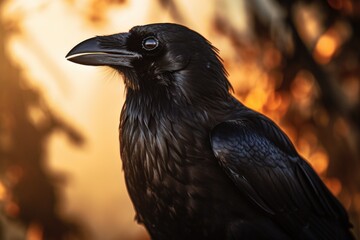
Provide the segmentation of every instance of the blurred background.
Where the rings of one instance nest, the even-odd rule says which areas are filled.
[[[359,141],[360,119],[360,3],[356,0],[325,0],[321,1],[299,0],[210,0],[102,0],[53,0],[0,0],[0,239],[11,240],[73,239],[106,240],[133,240],[148,239],[146,231],[134,221],[134,212],[125,188],[118,145],[118,126],[120,110],[124,100],[124,85],[120,77],[107,68],[97,68],[77,65],[67,61],[64,57],[70,49],[85,38],[127,31],[133,26],[156,22],[174,22],[183,24],[199,32],[207,38],[219,49],[238,98],[248,106],[269,116],[289,135],[298,150],[312,165],[330,189],[341,201],[349,212],[356,236],[360,237],[360,146]]]

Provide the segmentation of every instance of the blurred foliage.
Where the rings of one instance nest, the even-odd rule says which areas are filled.
[[[52,113],[36,89],[29,88],[26,81],[21,74],[21,70],[11,63],[5,49],[7,37],[13,29],[5,28],[5,24],[0,22],[0,142],[0,239],[81,239],[83,235],[79,224],[74,221],[63,218],[59,211],[60,195],[59,186],[65,182],[63,176],[57,176],[49,172],[46,166],[46,141],[49,135],[55,130],[64,131],[75,144],[81,144],[83,140],[81,136],[70,126]],[[2,5],[0,0],[0,10]]]
[[[299,151],[313,166],[322,177],[324,181],[330,189],[343,203],[350,215],[356,235],[360,238],[360,147],[360,44],[360,5],[359,1],[343,0],[313,1],[300,0],[292,1],[268,1],[269,6],[264,7],[264,1],[246,1],[251,33],[251,41],[247,41],[234,31],[235,27],[227,24],[226,19],[214,19],[217,30],[229,36],[234,44],[240,57],[250,62],[256,62],[259,69],[264,74],[263,81],[267,86],[264,102],[258,110],[273,118],[289,134]],[[235,87],[239,98],[247,102],[249,95],[253,94],[253,90],[244,88],[239,84]],[[255,98],[262,97],[255,94]],[[251,78],[247,81],[256,81]]]

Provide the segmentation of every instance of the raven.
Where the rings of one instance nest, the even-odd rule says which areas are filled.
[[[309,164],[299,155],[287,136],[275,123],[265,116],[246,107],[231,95],[232,88],[217,49],[201,35],[185,26],[169,23],[134,26],[129,32],[91,38],[76,45],[66,56],[69,61],[86,65],[109,66],[123,75],[126,88],[126,99],[120,116],[120,149],[127,188],[135,209],[137,221],[145,225],[152,239],[345,239],[353,239],[348,215],[340,203],[330,192]]]

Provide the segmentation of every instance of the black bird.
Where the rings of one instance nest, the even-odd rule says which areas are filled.
[[[75,46],[67,55],[67,59],[80,64],[109,66],[123,74],[126,87],[126,100],[121,113],[120,124],[120,148],[127,188],[137,214],[136,219],[145,226],[153,239],[349,239],[353,239],[347,213],[341,204],[330,192],[307,162],[297,152],[285,133],[270,119],[246,107],[231,95],[231,87],[217,49],[198,33],[180,25],[165,23],[133,27],[129,32],[91,38]]]

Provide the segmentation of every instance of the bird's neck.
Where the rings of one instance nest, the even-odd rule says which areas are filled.
[[[128,90],[126,100],[122,110],[120,122],[120,147],[124,171],[128,176],[128,181],[160,184],[160,180],[168,170],[165,168],[170,164],[169,160],[182,164],[185,159],[185,146],[177,144],[168,146],[166,142],[177,142],[179,138],[183,138],[186,145],[194,139],[190,123],[196,123],[203,120],[205,123],[207,115],[194,111],[190,109],[185,109],[169,97],[167,92],[159,92],[155,95],[149,92],[143,93],[137,90]],[[181,173],[175,172],[171,173],[177,175]],[[176,147],[176,149],[169,149],[169,147]],[[153,166],[149,169],[147,166]],[[181,168],[175,168],[174,171]],[[200,126],[204,127],[201,123]]]
[[[188,156],[195,156],[194,162],[197,156],[204,156],[204,149],[200,146],[194,146],[194,144],[206,142],[212,128],[218,123],[228,118],[229,114],[236,104],[229,100],[225,100],[221,101],[216,104],[204,105],[191,104],[180,102],[168,92],[164,88],[163,90],[157,89],[157,92],[145,91],[128,89],[125,103],[122,110],[120,122],[120,147],[124,170],[132,182],[149,182],[153,183],[160,180],[162,175],[169,171],[165,168],[171,164],[178,166],[172,170],[169,174],[176,175],[181,174],[180,170],[189,160],[189,164],[193,161]],[[167,142],[177,143],[169,146]],[[180,138],[183,144],[178,144]],[[148,166],[153,166],[153,168],[148,168]],[[177,149],[170,149],[174,147]]]
[[[132,115],[142,119],[146,118],[149,116],[156,116],[160,117],[164,115],[164,114],[168,114],[176,108],[174,103],[171,97],[169,92],[164,89],[158,88],[160,89],[135,89],[137,90],[129,89],[127,90],[125,104],[123,111],[128,115]]]

